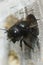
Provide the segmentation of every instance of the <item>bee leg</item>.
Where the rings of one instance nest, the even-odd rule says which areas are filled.
[[[36,39],[34,40],[36,40],[35,44],[36,44],[39,51],[40,51],[40,45],[39,38],[37,36]]]
[[[40,44],[38,40],[37,42],[37,46],[40,52]]]
[[[30,48],[31,49],[33,49],[32,46],[31,46],[24,40],[23,39],[24,44]]]
[[[20,46],[22,51],[22,43],[23,39],[20,40]]]

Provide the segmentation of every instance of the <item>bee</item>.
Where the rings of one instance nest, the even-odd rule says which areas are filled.
[[[28,43],[27,39],[30,38],[30,41],[33,40],[33,36],[34,38],[38,38],[37,37],[39,34],[39,30],[37,20],[33,14],[29,14],[26,18],[25,22],[24,20],[20,20],[20,22],[18,22],[12,26],[11,26],[7,32],[8,38],[11,39],[12,42],[15,43],[17,42],[15,41],[20,41],[20,46],[22,49],[22,40],[26,46],[27,45],[30,49],[33,49],[32,44],[34,43],[30,44],[32,43]],[[37,43],[37,45],[38,45],[38,44]]]

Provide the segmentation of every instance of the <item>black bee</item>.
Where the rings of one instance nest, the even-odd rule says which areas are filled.
[[[28,15],[25,21],[22,20],[11,27],[8,31],[8,38],[11,39],[11,40],[14,44],[16,41],[20,41],[20,46],[22,49],[22,40],[26,46],[27,45],[29,48],[33,49],[32,44],[30,43],[28,43],[27,39],[30,38],[30,41],[33,40],[33,36],[35,38],[37,38],[38,34],[39,36],[39,31],[37,21],[34,15],[33,14],[29,14],[31,15]]]

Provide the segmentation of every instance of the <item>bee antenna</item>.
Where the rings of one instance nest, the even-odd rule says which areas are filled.
[[[35,20],[39,20],[41,19],[37,19]]]
[[[39,20],[43,19],[43,18],[40,18],[38,19],[35,20]]]
[[[0,28],[0,30],[4,30],[5,32],[5,33],[9,31],[6,29],[4,29]]]

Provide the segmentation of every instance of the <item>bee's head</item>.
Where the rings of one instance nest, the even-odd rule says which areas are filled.
[[[10,15],[6,17],[4,26],[7,31],[7,35],[9,39],[11,39],[14,43],[16,40],[16,36],[15,36],[17,33],[17,31],[14,27],[14,26],[18,21],[18,17],[17,19],[14,15]],[[15,32],[16,30],[16,34]]]
[[[8,38],[12,40],[14,42],[20,40],[21,34],[21,29],[16,25],[12,26],[8,31]]]

